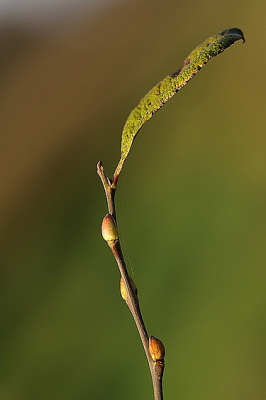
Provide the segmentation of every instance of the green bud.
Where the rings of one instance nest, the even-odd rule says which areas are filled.
[[[120,290],[122,298],[127,302],[127,293],[126,286],[125,286],[123,278],[121,276],[120,283]],[[129,277],[131,285],[132,288],[136,296],[137,296],[138,291],[136,286],[132,278],[130,277]]]

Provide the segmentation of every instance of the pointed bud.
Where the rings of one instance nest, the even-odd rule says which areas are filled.
[[[165,348],[162,342],[157,338],[153,336],[150,336],[149,339],[149,350],[152,358],[154,362],[159,362],[163,363],[164,361],[165,352]]]
[[[120,283],[120,290],[122,298],[126,301],[127,301],[127,293],[126,286],[125,286],[123,278],[121,276]],[[138,292],[137,288],[132,278],[130,277],[129,277],[132,288],[136,296],[137,296]]]
[[[103,239],[107,241],[107,242],[116,240],[119,236],[118,234],[118,230],[117,225],[115,220],[111,214],[107,214],[104,218],[102,222],[102,228],[101,226]]]

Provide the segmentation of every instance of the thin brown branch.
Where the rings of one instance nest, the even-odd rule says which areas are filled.
[[[105,192],[107,203],[109,213],[113,216],[116,221],[115,203],[115,199],[116,187],[113,183],[106,175],[101,161],[100,160],[97,164],[97,172],[102,182]]]
[[[155,400],[163,400],[162,380],[164,368],[164,364],[163,360],[156,361],[152,358],[149,347],[149,338],[141,312],[137,295],[131,283],[130,277],[127,270],[119,240],[115,235],[113,240],[106,240],[115,258],[125,285],[127,294],[126,298],[126,302],[132,314],[142,342],[149,366],[152,379]],[[97,172],[101,179],[104,189],[106,197],[109,214],[112,214],[116,224],[115,200],[115,196],[119,174],[114,175],[114,180],[112,181],[106,176],[102,162],[98,162],[97,167]]]

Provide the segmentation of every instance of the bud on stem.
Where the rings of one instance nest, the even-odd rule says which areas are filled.
[[[124,280],[121,276],[120,283],[120,290],[122,298],[127,302],[127,292],[126,287],[124,281]],[[137,288],[132,278],[130,277],[129,277],[132,289],[137,297],[138,292]]]
[[[153,336],[150,336],[149,339],[149,350],[152,358],[154,362],[162,364],[164,364],[165,348],[162,342],[157,338]]]
[[[118,239],[119,235],[118,234],[118,230],[117,225],[115,220],[111,214],[107,214],[103,219],[101,228],[102,232],[102,235],[105,241],[110,242],[112,242]]]

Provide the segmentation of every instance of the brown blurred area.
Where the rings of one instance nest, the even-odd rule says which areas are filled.
[[[21,234],[20,224],[26,224],[33,209],[41,207],[46,195],[70,166],[76,156],[86,148],[88,158],[95,153],[95,147],[103,138],[104,121],[111,113],[123,95],[127,74],[120,76],[123,69],[121,61],[126,51],[127,40],[125,36],[118,38],[122,28],[123,12],[117,12],[117,6],[112,6],[100,14],[96,20],[89,14],[68,23],[43,35],[36,35],[29,30],[14,27],[4,27],[1,37],[1,94],[0,98],[1,142],[1,196],[0,201],[1,237],[7,239],[17,231]],[[123,7],[127,11],[131,12],[130,5]],[[115,58],[114,52],[120,52]],[[122,85],[116,84],[119,79]]]
[[[164,22],[175,18],[177,3],[173,1],[166,7],[160,2],[154,2],[152,8],[149,1],[122,2],[109,4],[98,13],[96,18],[85,10],[83,14],[56,27],[43,34],[37,34],[25,26],[6,26],[2,28],[0,48],[1,54],[1,90],[0,99],[1,145],[0,170],[1,176],[0,221],[2,243],[8,244],[17,235],[23,235],[24,226],[30,223],[32,215],[40,210],[47,195],[81,154],[89,159],[94,156],[101,143],[107,144],[117,133],[113,127],[114,113],[120,117],[120,130],[129,108],[124,105],[123,98],[129,93],[137,99],[134,95],[143,92],[138,89],[151,73],[151,65],[155,60],[157,69],[162,66],[165,55],[169,57],[169,48],[164,46],[163,41],[171,40],[171,31],[167,32]],[[179,3],[179,7],[185,15],[189,12],[189,5]],[[119,155],[119,143],[116,143],[117,151]],[[152,23],[146,24],[146,18]]]

